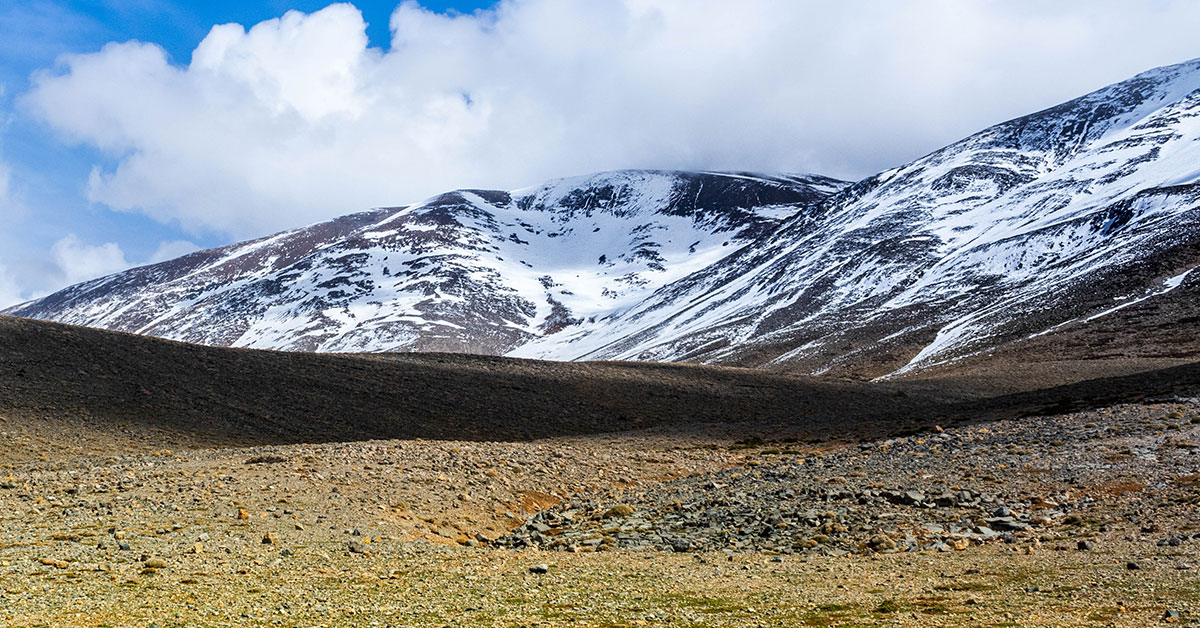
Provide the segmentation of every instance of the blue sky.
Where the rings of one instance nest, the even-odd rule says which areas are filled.
[[[355,1],[352,6],[316,1],[31,0],[0,5],[0,308],[109,272],[382,205],[400,205],[457,187],[517,188],[556,177],[621,167],[812,172],[854,180],[897,165],[996,122],[1056,104],[1140,71],[1200,56],[1200,2],[1173,0],[962,1],[958,0],[790,0],[649,0]]]
[[[162,46],[172,63],[186,66],[194,49],[215,25],[233,22],[248,26],[280,16],[289,11],[314,12],[330,4],[329,0],[289,1],[216,0],[203,2],[179,2],[167,0],[37,0],[0,5],[0,144],[0,154],[5,157],[24,206],[20,216],[7,216],[8,227],[0,231],[0,263],[10,276],[0,278],[0,309],[24,298],[34,297],[91,273],[83,269],[64,278],[47,251],[68,234],[78,233],[83,244],[118,243],[129,263],[148,261],[164,242],[189,241],[202,248],[229,243],[228,234],[212,230],[182,232],[176,224],[155,220],[140,213],[106,211],[85,199],[84,187],[94,164],[115,165],[113,156],[64,138],[42,122],[15,110],[18,97],[30,88],[30,76],[39,71],[53,71],[60,54],[99,52],[106,43],[137,40]],[[362,12],[371,46],[385,48],[390,44],[389,18],[398,0],[355,0],[354,5]],[[471,12],[492,7],[496,0],[423,0],[423,8],[450,14]]]

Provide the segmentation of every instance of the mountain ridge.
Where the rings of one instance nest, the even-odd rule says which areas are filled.
[[[807,175],[622,170],[562,179],[515,191],[458,190],[403,208],[379,209],[167,262],[196,264],[231,255],[185,286],[156,271],[136,269],[76,286],[5,312],[212,344],[312,351],[458,351],[560,360],[649,360],[741,365],[871,378],[901,375],[1064,330],[1146,300],[1161,300],[1195,284],[1200,246],[1200,66],[1199,59],[1151,70],[1046,110],[1000,123],[907,164],[854,183]]]
[[[556,180],[517,191],[457,190],[406,207],[378,209],[93,280],[6,312],[216,345],[327,351],[418,349],[499,353],[524,338],[608,309],[722,254],[729,247],[758,237],[792,208],[802,206],[844,183],[824,177],[656,171],[617,171]],[[356,322],[362,309],[386,302],[391,312],[375,312],[375,328],[393,337],[354,339],[370,327]],[[317,325],[317,333],[288,337],[296,324]],[[400,300],[419,320],[393,316]],[[347,329],[332,342],[319,334],[341,326]],[[588,261],[569,259],[581,249],[593,249]],[[208,308],[209,316],[179,311],[192,306]]]
[[[682,353],[699,361],[763,365],[813,356],[811,372],[839,371],[839,359],[857,363],[844,371],[874,377],[920,364],[939,353],[938,336],[961,356],[981,348],[953,346],[949,321],[922,320],[919,310],[942,309],[976,291],[993,300],[1000,288],[1079,260],[1061,252],[1062,247],[1096,244],[1099,236],[1128,236],[1153,209],[1143,205],[1174,196],[1164,215],[1177,223],[1150,235],[1177,241],[1177,257],[1164,246],[1143,256],[1129,250],[1148,238],[1127,238],[1107,250],[1128,263],[1165,266],[1157,277],[1140,277],[1138,285],[1125,285],[1125,294],[1134,295],[1157,279],[1167,280],[1196,265],[1194,234],[1196,187],[1186,176],[1197,177],[1196,121],[1200,60],[1153,71],[1042,112],[997,125],[908,164],[849,186],[826,201],[825,224],[814,225],[801,215],[781,225],[775,235],[668,289],[627,317],[635,324],[602,336],[605,342],[580,356],[522,349],[516,355],[600,359],[651,359]],[[1096,164],[1095,156],[1125,150],[1127,158],[1101,164],[1104,176],[1074,176]],[[1148,131],[1136,137],[1107,137],[1116,122],[1126,118],[1125,127]],[[782,337],[766,358],[745,355],[774,337]],[[1141,178],[1146,166],[1166,164],[1168,173],[1148,182]],[[862,369],[863,359],[851,351],[872,352],[879,363]],[[1002,230],[1015,227],[1035,236],[1015,241]],[[1066,308],[1074,315],[1100,306],[1094,303],[1076,303]],[[953,278],[944,271],[956,264],[973,267]],[[1035,333],[1074,318],[1061,313]],[[1183,152],[1167,162],[1161,159],[1164,148]],[[1038,240],[1038,231],[1074,229]],[[1035,146],[1021,143],[1037,127]],[[1088,185],[1109,194],[1098,202]],[[1076,129],[1070,133],[1048,133],[1047,129]],[[910,329],[896,323],[917,318]],[[1044,282],[1033,291],[1040,295],[1048,291]],[[1108,124],[1096,124],[1100,108]],[[1020,335],[1010,332],[1000,336],[1010,341]],[[1001,273],[986,267],[998,261]],[[878,324],[878,334],[862,328]],[[894,346],[897,357],[883,355]],[[803,277],[788,285],[787,276]],[[1082,196],[1080,209],[1070,206]],[[880,263],[862,262],[874,256]]]

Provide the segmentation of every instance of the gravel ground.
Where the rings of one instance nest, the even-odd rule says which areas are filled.
[[[868,443],[772,442],[769,433],[736,441],[648,433],[510,443],[391,441],[169,452],[109,458],[67,458],[5,465],[0,487],[0,625],[41,626],[732,626],[936,625],[941,626],[1087,626],[1197,623],[1200,612],[1200,399],[1174,398],[1085,412],[970,425]]]
[[[757,437],[737,443],[733,447],[755,455],[738,467],[629,490],[614,497],[575,499],[543,511],[501,541],[507,546],[570,550],[621,548],[696,551],[712,550],[793,552],[812,549],[834,554],[929,549],[944,551],[993,541],[1014,544],[1039,536],[1083,538],[1095,533],[1085,522],[1117,506],[1112,494],[1139,487],[1162,493],[1150,515],[1187,518],[1192,498],[1171,484],[1174,470],[1188,474],[1200,469],[1200,416],[1195,399],[1179,399],[1176,403],[1152,406],[1124,405],[1097,412],[1034,418],[944,430],[806,454],[793,443],[768,443]],[[1186,524],[1160,539],[1173,546],[1200,540],[1200,531]],[[1147,502],[1121,503],[1119,515],[1131,524],[1143,521]]]

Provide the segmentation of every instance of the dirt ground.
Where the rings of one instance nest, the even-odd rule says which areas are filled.
[[[1001,421],[867,443],[741,441],[649,433],[561,438],[519,443],[407,440],[175,451],[104,458],[68,458],[7,464],[0,491],[0,626],[699,626],[1130,626],[1151,623],[1197,623],[1200,608],[1200,487],[1200,398],[1175,398],[1073,413]],[[605,544],[562,551],[501,547],[504,537],[543,510],[561,510],[589,500],[599,505],[628,504],[637,517],[656,518],[655,496],[710,477],[715,504],[743,478],[764,478],[785,467],[802,469],[804,486],[837,487],[838,491],[972,489],[1004,501],[1030,528],[991,538],[966,535],[948,548],[886,547],[876,551],[855,540],[856,527],[817,544],[797,544],[795,551],[745,551],[731,548],[699,551],[628,550]],[[931,505],[833,503],[826,498],[817,509],[858,509],[865,538],[882,531],[897,538],[930,522],[989,516]]]

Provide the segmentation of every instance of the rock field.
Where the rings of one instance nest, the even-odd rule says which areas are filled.
[[[651,432],[519,442],[392,441],[179,451],[105,458],[56,458],[4,465],[0,484],[0,625],[15,626],[737,626],[960,625],[976,626],[1189,624],[1200,619],[1200,398],[1172,398],[1069,414],[963,425],[871,442],[774,442],[768,433],[728,439]]]

